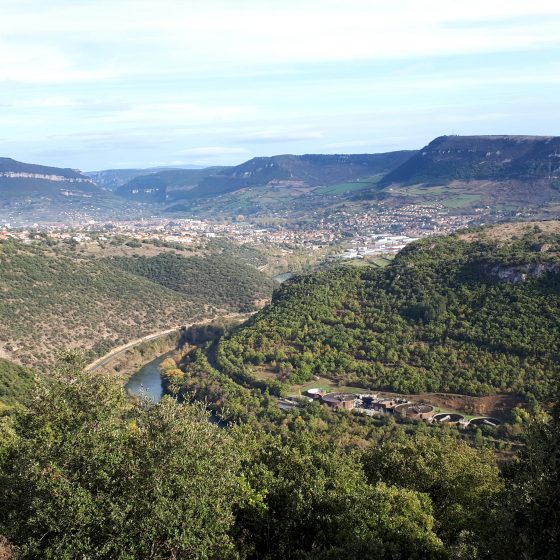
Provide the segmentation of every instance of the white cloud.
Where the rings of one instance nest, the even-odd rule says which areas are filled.
[[[9,2],[1,0],[2,26],[0,33],[0,82],[9,80],[32,83],[54,83],[113,79],[133,75],[157,75],[205,69],[244,68],[263,65],[363,59],[383,59],[524,50],[560,45],[558,22],[560,3],[547,0],[472,0],[468,2],[450,2],[446,0],[394,0],[390,2],[375,0],[349,0],[343,3],[327,0],[259,0],[231,2],[208,0],[202,2],[171,0],[105,0],[78,2],[67,0]]]
[[[449,132],[450,128],[490,130],[554,128],[560,68],[553,56],[560,47],[560,2],[547,0],[476,0],[465,2],[402,0],[204,0],[0,0],[0,123],[5,140],[0,146],[5,154],[34,155],[45,149],[71,159],[70,166],[99,167],[111,162],[142,161],[233,162],[253,155],[321,150],[370,151],[420,144],[431,135]]]
[[[107,65],[97,68],[95,64],[88,68],[79,65],[73,57],[66,53],[59,47],[48,42],[36,42],[32,39],[28,41],[25,37],[12,41],[2,39],[2,34],[0,30],[0,82],[22,82],[32,84],[48,84],[110,80],[116,77],[117,73]]]
[[[218,103],[213,104],[170,102],[163,102],[159,103],[132,103],[121,110],[96,114],[88,113],[88,120],[98,126],[115,126],[121,128],[125,126],[166,128],[171,127],[195,127],[204,124],[210,126],[214,123],[234,123],[253,118],[259,114],[258,108],[250,106],[222,105]]]
[[[299,130],[295,128],[293,129],[281,129],[277,130],[273,129],[255,131],[242,134],[237,141],[241,143],[250,142],[264,143],[289,142],[297,142],[307,140],[318,139],[322,137],[322,133],[315,130]]]
[[[201,147],[186,149],[175,152],[173,155],[180,156],[209,156],[232,155],[246,155],[247,151],[243,149],[239,148],[231,147],[225,147],[212,146],[208,147]]]

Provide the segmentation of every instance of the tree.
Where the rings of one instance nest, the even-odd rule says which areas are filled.
[[[465,532],[471,532],[478,540],[494,523],[494,514],[499,497],[503,489],[503,482],[491,451],[474,449],[462,441],[449,436],[436,437],[430,434],[418,432],[412,437],[404,435],[370,448],[363,458],[366,473],[371,482],[382,481],[389,484],[427,494],[433,503],[437,533],[447,545],[455,545],[464,538]]]
[[[105,377],[87,375],[67,368],[38,386],[27,410],[16,412],[11,440],[0,455],[0,531],[17,547],[20,558],[162,559],[167,558],[226,558],[235,556],[234,543],[227,534],[233,522],[233,508],[242,501],[245,493],[239,477],[241,451],[228,433],[210,424],[206,412],[199,407],[179,404],[167,396],[157,405],[143,401],[138,407],[129,402],[121,389]]]
[[[337,559],[341,558],[380,559],[435,559],[443,556],[443,545],[432,530],[433,520],[429,498],[418,493],[380,483],[368,484],[358,460],[331,447],[328,443],[305,432],[297,432],[285,441],[275,440],[263,445],[260,455],[246,471],[250,483],[262,500],[244,507],[238,514],[237,528],[240,534],[244,535],[253,550],[252,557],[262,559]]]
[[[552,560],[558,557],[560,546],[560,405],[557,404],[548,421],[541,417],[534,420],[528,429],[527,444],[513,470],[504,510],[505,515],[503,525],[502,538],[498,546],[497,557],[505,559],[517,555],[524,559],[541,560]]]

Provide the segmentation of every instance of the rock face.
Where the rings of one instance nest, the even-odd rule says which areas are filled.
[[[533,278],[538,278],[548,273],[556,274],[560,273],[560,263],[531,263],[520,265],[506,266],[498,265],[485,267],[485,272],[490,276],[500,281],[515,284],[521,283]]]
[[[560,137],[510,136],[443,136],[437,138],[400,166],[391,172],[382,180],[382,184],[448,183],[455,180],[467,181],[478,180],[500,181],[511,180],[537,180],[560,181]]]
[[[92,180],[78,171],[70,168],[61,168],[25,163],[14,160],[10,158],[0,158],[0,178],[13,179],[28,179],[45,180],[59,182],[89,183],[93,184]]]
[[[93,184],[92,180],[86,177],[67,177],[62,175],[38,173],[5,171],[0,173],[0,178],[3,177],[13,179],[36,179],[57,182],[82,183],[88,183]]]

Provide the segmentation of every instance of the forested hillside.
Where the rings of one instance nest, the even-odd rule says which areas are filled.
[[[267,279],[255,268],[228,254],[216,254],[186,257],[173,253],[163,253],[154,257],[116,257],[105,261],[123,270],[152,281],[182,294],[195,301],[206,301],[219,308],[243,312],[255,310],[255,301],[268,299],[272,290],[272,281]],[[235,279],[235,281],[225,281],[225,279]]]
[[[114,261],[102,258],[104,253],[92,255],[78,251],[71,245],[53,243],[47,240],[38,240],[32,244],[5,242],[0,245],[0,335],[4,355],[28,364],[52,364],[58,350],[65,348],[91,349],[92,355],[102,353],[117,344],[219,312],[254,310],[256,303],[267,299],[271,292],[271,281],[251,265],[225,258],[223,262],[216,252],[211,250],[192,258],[182,258],[169,251],[152,259],[132,256],[119,258]],[[127,248],[140,254],[143,246],[133,241],[139,249]],[[164,252],[164,248],[151,247],[153,251]]]
[[[321,419],[321,404],[287,414],[271,431],[256,423],[217,427],[200,405],[181,404],[166,396],[160,404],[131,402],[117,384],[106,376],[81,373],[69,362],[51,376],[39,376],[30,400],[0,421],[0,554],[13,559],[62,558],[113,560],[188,558],[195,560],[363,560],[506,560],[513,557],[554,560],[558,535],[558,458],[548,450],[558,449],[559,412],[533,420],[528,427],[520,457],[501,470],[490,448],[474,447],[451,430],[410,429],[370,418],[361,421],[368,438],[358,446],[351,445],[347,433],[351,425],[349,415],[330,412],[332,426]]]
[[[249,321],[247,325],[221,341],[216,352],[216,363],[220,369],[238,379],[275,385],[301,383],[320,375],[347,385],[409,393],[433,391],[486,395],[498,392],[517,392],[545,400],[555,392],[560,372],[560,236],[542,233],[536,226],[519,238],[497,241],[484,234],[464,239],[459,236],[426,239],[406,247],[386,269],[341,267],[286,282],[273,298],[273,303]]]
[[[285,412],[268,390],[318,374],[371,387],[455,390],[477,393],[514,389],[548,400],[557,386],[558,364],[560,237],[531,226],[521,237],[505,239],[492,230],[421,241],[406,249],[385,269],[339,267],[287,281],[274,297],[274,302],[244,326],[216,341],[216,328],[191,328],[189,344],[162,364],[168,388],[180,392],[155,404],[148,400],[132,401],[108,376],[81,372],[74,353],[66,353],[50,376],[17,373],[26,386],[17,398],[22,404],[0,414],[0,503],[0,554],[16,559],[85,557],[101,559],[166,558],[273,560],[403,559],[432,560],[504,560],[514,557],[553,560],[558,540],[558,459],[559,409],[536,403],[518,411],[513,424],[477,431],[330,410],[318,402],[303,402]],[[168,252],[149,257],[131,257],[136,273],[125,272],[103,259],[95,261],[105,275],[109,269],[161,289],[176,292],[137,275],[142,273],[184,291],[186,280],[179,272],[189,259]],[[47,253],[45,246],[2,246],[4,259]],[[58,269],[50,253],[37,274],[26,268],[39,291],[53,279],[42,268]],[[0,373],[14,380],[14,366],[0,362]],[[56,256],[78,267],[81,257]],[[203,400],[216,415],[211,419],[198,400]]]

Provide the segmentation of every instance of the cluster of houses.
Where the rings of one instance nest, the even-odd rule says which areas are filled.
[[[353,410],[371,416],[394,415],[398,417],[414,420],[460,427],[483,426],[490,426],[494,427],[500,424],[499,420],[489,417],[482,417],[467,419],[463,414],[447,412],[437,412],[433,405],[422,403],[416,403],[400,397],[385,398],[375,394],[363,394],[328,392],[320,388],[312,388],[305,391],[306,398],[310,400],[319,401],[333,410]],[[281,408],[287,410],[297,405],[297,399],[284,399],[278,403]]]

